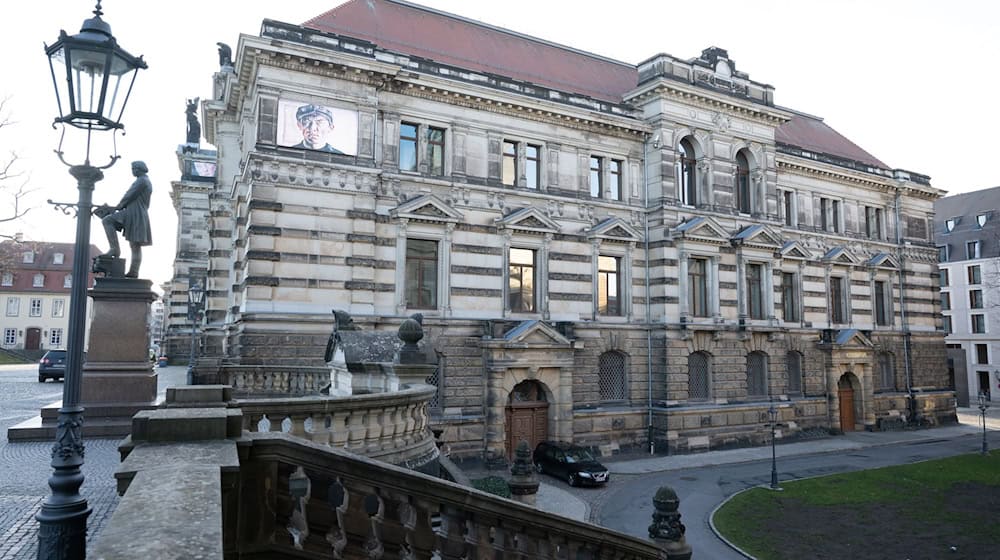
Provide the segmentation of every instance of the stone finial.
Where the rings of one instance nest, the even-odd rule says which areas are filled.
[[[418,346],[419,341],[424,337],[422,325],[422,315],[418,314],[403,321],[398,330],[398,336],[405,344],[399,352],[398,362],[402,364],[412,364],[423,363],[426,361]]]
[[[692,549],[686,542],[684,534],[686,529],[680,520],[681,516],[679,512],[679,499],[675,491],[667,486],[661,486],[653,498],[654,512],[652,516],[653,523],[648,528],[650,538],[667,553],[668,560],[690,560],[692,553]]]
[[[539,483],[531,461],[531,452],[527,441],[522,440],[517,446],[515,453],[515,461],[511,469],[512,477],[509,484],[512,496],[517,500],[528,505],[535,505],[535,495],[538,491]]]

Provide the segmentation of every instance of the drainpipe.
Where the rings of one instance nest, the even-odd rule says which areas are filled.
[[[894,202],[896,223],[896,240],[898,256],[900,267],[900,294],[899,298],[900,304],[901,324],[904,337],[904,361],[906,389],[908,396],[908,415],[911,422],[915,419],[916,405],[912,388],[912,380],[910,348],[911,336],[906,312],[905,295],[906,287],[905,260],[901,226],[901,192],[898,184]]]
[[[650,290],[650,276],[649,229],[648,220],[649,202],[647,162],[647,150],[649,138],[648,132],[644,138],[642,164],[642,178],[644,202],[643,222],[644,232],[644,250],[645,270],[644,279],[645,301],[645,313],[647,348],[647,429],[650,455],[654,455],[653,394],[652,374],[653,370],[652,328]]]

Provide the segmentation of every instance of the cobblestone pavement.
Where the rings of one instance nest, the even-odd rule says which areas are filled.
[[[37,557],[37,523],[34,518],[44,499],[51,493],[46,481],[51,474],[50,459],[51,442],[7,442],[7,428],[39,414],[40,408],[61,398],[63,384],[58,382],[37,383],[37,366],[30,365],[0,366],[0,560],[33,559]],[[117,447],[119,439],[89,439],[85,441],[86,451],[84,469],[85,481],[81,490],[92,510],[88,523],[88,538],[92,541],[112,514],[118,502],[113,474],[119,462]],[[158,368],[160,393],[165,392],[165,387],[183,383],[185,372],[183,367]]]

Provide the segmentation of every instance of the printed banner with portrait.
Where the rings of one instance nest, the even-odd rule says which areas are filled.
[[[358,116],[356,111],[336,108],[310,103],[288,100],[278,100],[278,124],[277,144],[281,146],[306,149],[342,155],[356,155],[357,145]]]

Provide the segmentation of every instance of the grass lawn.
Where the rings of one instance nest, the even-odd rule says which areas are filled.
[[[854,559],[880,558],[893,559],[983,559],[1000,557],[1000,452],[994,451],[987,455],[971,454],[946,459],[783,483],[784,492],[755,488],[737,495],[716,512],[713,520],[720,534],[759,560],[835,558]]]
[[[28,364],[33,362],[25,362],[25,361],[6,354],[0,351],[0,365],[19,364]]]

